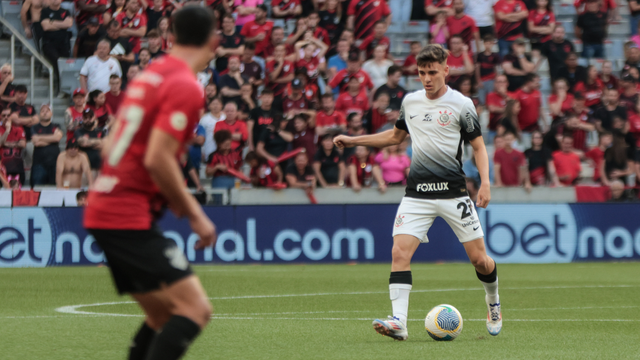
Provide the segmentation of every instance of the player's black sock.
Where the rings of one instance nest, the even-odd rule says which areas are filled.
[[[156,333],[156,332],[145,323],[144,321],[143,324],[133,339],[133,341],[130,347],[129,356],[128,360],[145,360],[147,353]]]
[[[390,273],[389,284],[395,284],[393,283],[403,284],[407,284],[412,285],[412,275],[411,271],[395,271],[397,272],[392,272]]]
[[[493,283],[497,281],[497,263],[496,265],[494,261],[494,270],[489,274],[485,275],[481,274],[476,270],[476,272],[478,279],[484,283]]]
[[[169,320],[155,337],[152,343],[146,360],[174,360],[178,359],[185,353],[187,349],[200,332],[200,327],[190,319],[182,316],[174,315]]]

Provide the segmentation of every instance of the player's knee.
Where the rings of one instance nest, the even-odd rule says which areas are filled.
[[[161,329],[170,318],[172,313],[168,312],[160,313],[162,312],[158,312],[151,314],[147,314],[145,321],[149,327],[157,331]]]
[[[410,262],[411,258],[411,254],[409,250],[404,249],[400,246],[394,245],[392,249],[392,256],[393,262],[399,263]]]
[[[489,258],[486,256],[479,255],[475,256],[472,256],[470,259],[473,266],[477,269],[485,269],[488,267],[489,263]]]

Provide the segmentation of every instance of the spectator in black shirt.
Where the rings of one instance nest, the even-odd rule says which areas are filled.
[[[402,76],[402,67],[395,65],[389,67],[387,72],[388,78],[387,82],[378,88],[374,94],[374,98],[378,98],[379,94],[383,92],[387,93],[390,98],[390,104],[399,108],[401,107],[402,101],[407,92],[404,88],[399,85],[400,80]]]
[[[285,130],[287,126],[288,122],[286,119],[278,118],[273,121],[271,125],[268,125],[266,130],[262,132],[258,141],[256,148],[257,154],[276,164],[278,163],[278,157],[282,155],[288,148],[289,143],[293,140],[293,134]],[[284,163],[279,165],[283,168]]]
[[[13,120],[14,125],[18,125],[23,127],[25,131],[27,141],[30,141],[31,137],[31,133],[30,131],[31,127],[39,122],[39,119],[35,109],[32,105],[26,103],[28,93],[26,85],[17,85],[15,88],[15,102],[11,103],[9,107],[12,113],[17,113],[17,118]]]
[[[342,15],[346,12],[346,2],[340,7],[340,0],[327,0],[325,4],[325,9],[318,12],[320,20],[318,26],[326,30],[329,36],[331,44],[336,44],[343,29],[343,23],[341,20]]]
[[[513,92],[520,88],[524,83],[525,78],[527,74],[533,72],[535,69],[535,64],[531,61],[531,57],[525,53],[525,42],[523,38],[519,38],[514,41],[511,46],[512,50],[509,54],[504,57],[502,64],[504,71],[507,76],[509,84],[508,91]]]
[[[75,131],[75,138],[80,146],[80,150],[87,154],[92,172],[93,178],[95,178],[101,166],[101,157],[100,152],[102,148],[103,140],[103,129],[98,128],[98,122],[93,110],[88,108],[83,111],[83,119],[82,126]]]
[[[147,38],[151,31],[156,29],[158,24],[159,20],[164,17],[169,17],[171,14],[170,8],[164,5],[170,3],[163,0],[153,0],[152,6],[146,8],[147,22]]]
[[[619,97],[620,99],[620,106],[624,107],[628,111],[634,111],[636,102],[638,101],[638,93],[636,85],[636,81],[634,77],[627,73],[622,76],[620,80],[620,84],[621,92]]]
[[[62,138],[63,133],[58,124],[52,124],[52,112],[49,104],[42,104],[39,116],[40,122],[31,128],[32,136],[31,140],[34,146],[33,159],[31,170],[31,180],[30,182],[32,186],[41,185],[56,185],[56,164],[59,153],[59,143]]]
[[[249,80],[243,77],[240,71],[240,59],[236,56],[230,56],[228,64],[228,72],[220,77],[219,83],[220,93],[222,96],[225,104],[231,101],[238,103],[241,99],[240,86]]]
[[[321,139],[319,143],[319,148],[315,155],[313,166],[316,176],[321,187],[325,188],[332,187],[341,187],[344,185],[345,171],[345,163],[343,158],[333,143],[333,135],[329,134],[325,134]]]
[[[594,114],[596,129],[600,132],[605,131],[611,131],[613,128],[613,120],[616,116],[627,121],[627,109],[620,105],[620,99],[618,89],[613,88],[611,89],[605,89],[603,106],[597,109]]]
[[[41,13],[41,25],[43,29],[42,46],[43,55],[48,59],[53,67],[54,73],[54,79],[59,87],[57,59],[61,57],[70,57],[70,34],[68,30],[73,24],[73,18],[68,10],[61,8],[62,0],[52,0],[50,6],[43,9]]]
[[[292,188],[298,188],[306,190],[311,190],[316,188],[316,178],[313,170],[309,164],[308,158],[306,152],[301,152],[294,157],[294,162],[287,167],[285,172],[288,185]]]
[[[561,67],[565,65],[565,60],[569,54],[575,51],[573,43],[565,38],[565,29],[561,24],[557,24],[552,34],[551,39],[543,44],[541,50],[541,54],[547,58],[549,66],[549,70],[551,82],[555,81],[558,77],[558,73]],[[541,57],[539,62],[543,60]]]
[[[228,60],[230,56],[243,56],[245,46],[244,37],[236,31],[236,23],[234,17],[230,14],[225,14],[222,19],[222,31],[219,45],[216,50],[216,68],[220,73],[227,69]]]
[[[255,108],[251,111],[247,120],[248,142],[250,151],[254,150],[261,135],[267,128],[267,127],[273,123],[275,117],[275,112],[272,106],[274,98],[273,90],[268,89],[264,89],[260,97],[260,106]]]
[[[86,58],[92,56],[96,49],[98,41],[106,36],[107,32],[100,24],[98,18],[92,16],[87,22],[85,27],[78,35],[73,50],[73,57],[78,58]]]
[[[107,25],[107,38],[109,41],[111,46],[110,55],[120,62],[121,69],[123,74],[128,74],[129,67],[132,65],[135,60],[135,55],[128,37],[120,37],[121,27],[120,22],[113,20]],[[128,78],[123,78],[123,90],[126,86]]]
[[[152,30],[147,33],[148,45],[148,49],[152,60],[160,56],[165,55],[165,53],[162,49],[162,39],[159,34],[157,30]]]
[[[15,101],[15,87],[12,83],[13,79],[11,64],[4,64],[0,69],[0,106],[4,107],[5,106]]]
[[[593,57],[598,58],[604,58],[604,40],[607,34],[607,15],[600,11],[600,4],[598,0],[587,0],[584,14],[578,15],[575,30],[576,37],[581,39],[583,43],[582,57],[589,59]]]
[[[578,65],[578,55],[574,52],[570,52],[567,56],[565,60],[565,66],[561,67],[558,71],[557,78],[563,78],[567,80],[569,87],[569,92],[572,93],[575,86],[578,82],[584,82],[587,74],[586,69],[582,66]]]
[[[545,186],[550,179],[552,186],[561,186],[555,170],[551,150],[543,146],[543,134],[537,130],[532,133],[532,147],[524,152],[525,156],[527,159],[531,184],[534,186]]]
[[[621,73],[629,72],[631,68],[635,68],[640,70],[640,49],[637,44],[633,41],[629,41],[624,44],[624,49],[625,63]]]

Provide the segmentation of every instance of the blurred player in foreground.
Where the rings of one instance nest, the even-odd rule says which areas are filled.
[[[408,334],[406,326],[410,291],[412,287],[411,260],[419,244],[428,242],[427,233],[436,217],[440,216],[447,222],[463,245],[479,279],[486,290],[485,300],[488,310],[486,327],[491,335],[498,335],[503,325],[498,294],[498,282],[495,262],[486,253],[482,229],[474,205],[469,197],[461,160],[463,141],[470,141],[481,179],[481,185],[477,197],[477,206],[486,208],[490,200],[489,163],[475,107],[470,99],[445,85],[445,80],[450,71],[447,65],[448,52],[439,45],[428,45],[417,56],[418,73],[424,89],[407,95],[402,102],[401,112],[393,130],[371,135],[352,137],[341,135],[333,139],[338,147],[366,146],[381,148],[402,143],[407,135],[411,134],[413,156],[407,183],[406,193],[399,207],[393,229],[394,244],[392,250],[392,262],[389,287],[394,315],[385,320],[375,320],[372,325],[378,333],[399,340],[407,340]]]
[[[196,250],[213,245],[216,239],[215,226],[205,214],[195,198],[187,191],[177,156],[185,150],[185,144],[192,138],[205,96],[195,74],[213,58],[217,43],[215,21],[212,10],[195,6],[186,6],[172,15],[172,53],[154,62],[129,85],[113,129],[105,142],[103,153],[104,160],[101,172],[90,191],[85,212],[84,225],[94,237],[104,252],[119,294],[129,293],[140,305],[146,316],[130,347],[129,360],[171,360],[180,358],[210,320],[212,307],[199,280],[193,273],[183,252],[172,240],[165,238],[156,223],[166,205],[179,217],[187,217],[192,229],[199,237]]]

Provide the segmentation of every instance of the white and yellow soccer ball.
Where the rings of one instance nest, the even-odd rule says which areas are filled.
[[[463,326],[463,320],[459,311],[453,306],[446,304],[441,304],[430,310],[425,320],[425,328],[430,337],[437,341],[451,341],[458,337],[462,330]]]

